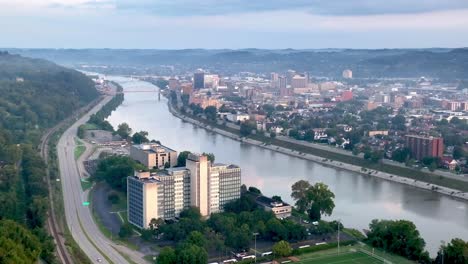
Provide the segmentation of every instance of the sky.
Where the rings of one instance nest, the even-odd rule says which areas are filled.
[[[273,49],[294,48],[299,49],[344,48],[374,49],[379,48],[399,48],[464,47],[468,46],[468,0],[199,0],[0,0],[0,47],[9,48],[102,48],[181,49],[192,48],[221,49],[260,48]]]

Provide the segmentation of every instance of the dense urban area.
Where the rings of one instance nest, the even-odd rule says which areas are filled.
[[[345,51],[305,53],[304,57],[338,58],[349,63],[332,62],[321,70],[305,69],[307,63],[290,50],[274,55],[284,56],[297,63],[274,67],[264,61],[255,63],[250,60],[251,51],[227,51],[215,64],[211,51],[201,52],[202,62],[182,66],[185,56],[178,56],[178,63],[160,60],[161,65],[144,67],[137,61],[124,65],[117,61],[107,64],[93,60],[73,64],[78,72],[41,59],[32,59],[11,53],[47,58],[51,54],[60,63],[76,61],[67,50],[11,50],[0,53],[0,184],[0,263],[157,263],[162,264],[195,263],[438,263],[468,263],[468,242],[464,236],[441,242],[438,252],[431,256],[416,225],[406,219],[375,219],[363,230],[343,225],[339,219],[333,219],[336,195],[325,183],[300,180],[287,187],[291,197],[268,196],[257,186],[243,185],[244,174],[241,165],[220,163],[212,152],[197,153],[190,149],[176,150],[157,139],[150,138],[148,131],[136,131],[126,122],[113,127],[107,119],[123,103],[126,93],[149,92],[142,90],[126,91],[118,82],[110,81],[104,73],[152,83],[158,87],[157,96],[168,98],[168,108],[175,117],[233,139],[297,157],[387,180],[399,182],[464,201],[468,200],[468,81],[459,73],[431,66],[427,72],[415,71],[397,74],[391,68],[370,71],[370,63],[383,58],[357,51],[366,61],[360,65]],[[429,51],[420,51],[432,60],[442,60],[467,51],[462,49],[433,54]],[[390,62],[403,56],[403,51],[382,51]],[[223,67],[221,61],[230,61],[230,55],[247,60],[244,67],[232,62]],[[95,49],[84,53],[100,54]],[[414,57],[417,52],[407,51]]]

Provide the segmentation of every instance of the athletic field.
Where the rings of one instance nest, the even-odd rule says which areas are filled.
[[[295,263],[308,264],[380,264],[384,263],[384,261],[362,252],[351,252],[347,253],[336,255],[323,256],[314,258],[303,259],[299,262]]]

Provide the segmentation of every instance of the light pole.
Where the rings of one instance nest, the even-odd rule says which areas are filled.
[[[255,240],[254,245],[255,249],[253,250],[255,250],[254,255],[255,253],[255,264],[257,261],[257,253],[256,242],[256,238],[259,233],[258,232],[254,232],[256,233],[253,233],[254,237],[254,242]]]
[[[339,218],[337,221],[338,224],[337,225],[338,232],[337,230],[337,239],[338,249],[338,253],[340,253],[340,224],[341,220]]]
[[[444,259],[445,245],[445,241],[443,240],[441,241],[442,245],[442,249],[441,247],[442,253],[441,251],[442,259],[442,263],[440,264],[444,264]]]

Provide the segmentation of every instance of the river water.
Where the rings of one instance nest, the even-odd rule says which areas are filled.
[[[148,131],[150,139],[160,140],[164,144],[178,151],[188,150],[194,152],[214,152],[217,162],[238,164],[242,169],[242,182],[248,186],[256,186],[266,195],[280,195],[285,201],[290,202],[291,185],[298,180],[306,180],[312,183],[325,182],[335,194],[335,202],[336,206],[330,219],[340,219],[345,226],[361,230],[367,228],[372,219],[406,219],[414,222],[427,243],[427,249],[434,257],[442,241],[449,241],[456,236],[468,241],[468,203],[435,193],[347,171],[329,167],[236,141],[184,122],[172,115],[167,109],[167,100],[163,96],[159,101],[157,93],[126,93],[124,103],[107,119],[114,127],[126,121],[134,131]],[[117,77],[111,78],[120,83],[126,91],[155,90],[155,86],[149,83]]]

